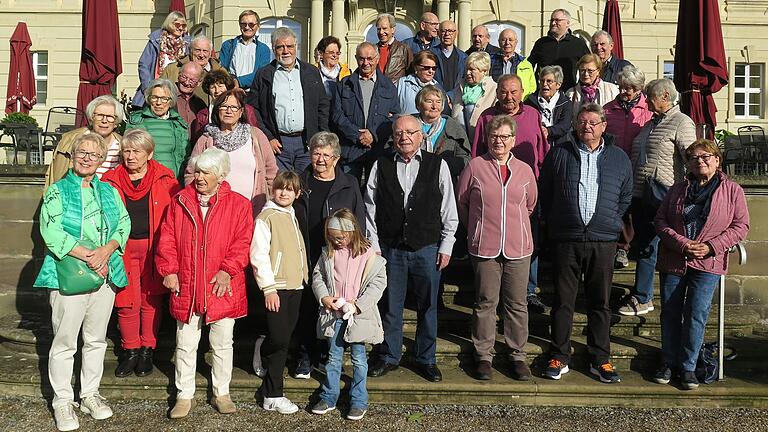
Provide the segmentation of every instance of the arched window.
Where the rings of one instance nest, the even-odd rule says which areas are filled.
[[[203,23],[199,23],[199,24],[194,25],[189,32],[192,38],[196,37],[194,36],[202,35],[206,36],[210,38],[209,33],[209,28],[208,24]]]
[[[409,38],[414,36],[414,32],[409,26],[409,25],[402,21],[396,19],[395,34],[395,38],[399,41]],[[368,25],[364,33],[365,37],[365,40],[374,44],[378,42],[377,30],[376,25],[375,21]]]
[[[302,29],[299,22],[288,18],[272,18],[261,19],[260,28],[258,34],[258,40],[270,47],[270,60],[274,60],[274,53],[271,49],[271,35],[274,30],[281,27],[287,27],[295,33],[297,38],[297,45],[296,49],[297,54],[300,59],[304,58],[301,45],[302,37]]]
[[[514,30],[517,34],[518,38],[518,46],[515,52],[522,53],[526,53],[525,46],[525,28],[518,24],[513,22],[502,22],[496,21],[483,24],[488,30],[490,37],[490,44],[499,47],[498,40],[499,34],[504,30],[509,28]]]

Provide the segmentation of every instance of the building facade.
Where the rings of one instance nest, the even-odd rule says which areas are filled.
[[[484,1],[458,0],[250,0],[186,0],[186,11],[192,34],[204,33],[212,39],[217,49],[224,40],[238,34],[237,18],[242,9],[253,9],[259,13],[262,23],[259,38],[268,44],[271,30],[282,25],[293,28],[299,36],[299,54],[302,59],[312,60],[312,49],[323,35],[332,34],[342,40],[342,61],[354,63],[354,47],[363,40],[375,38],[374,22],[379,13],[390,12],[397,18],[399,38],[412,35],[417,28],[420,15],[426,11],[435,12],[441,20],[452,19],[459,25],[458,47],[468,49],[471,28],[479,24],[488,25],[494,40],[501,28],[512,27],[519,33],[521,54],[526,55],[537,39],[547,32],[550,12],[557,8],[566,8],[572,15],[571,29],[585,40],[600,27],[606,0],[496,0]],[[0,0],[0,40],[8,40],[17,22],[26,21],[31,37],[39,101],[31,113],[44,126],[48,109],[54,106],[74,106],[76,99],[80,50],[82,0]],[[767,126],[765,94],[768,54],[768,36],[759,29],[768,24],[768,0],[721,0],[720,7],[724,40],[729,65],[730,85],[716,94],[718,128],[734,131],[740,126],[748,124]],[[620,0],[625,57],[644,71],[648,80],[672,75],[679,0]],[[136,63],[151,31],[159,27],[168,11],[170,0],[118,0],[123,64],[123,74],[119,77],[115,92],[132,97],[138,83]],[[9,44],[2,43],[0,49],[0,85],[7,83]]]

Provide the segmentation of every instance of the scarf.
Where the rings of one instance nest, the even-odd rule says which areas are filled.
[[[637,105],[640,99],[642,93],[638,93],[633,99],[629,101],[625,101],[619,96],[618,95],[616,99],[618,104],[625,112],[629,113],[633,107],[634,108]]]
[[[431,153],[435,153],[435,146],[438,138],[442,133],[444,129],[446,123],[446,119],[442,117],[442,116],[432,123],[427,123],[422,120],[420,116],[417,116],[421,126],[424,133],[426,146],[425,150]]]
[[[464,83],[462,87],[462,101],[463,105],[475,105],[478,99],[483,96],[484,92],[483,85],[482,85],[486,78],[485,76],[479,83],[473,84],[468,84]]]
[[[320,67],[320,71],[324,79],[334,81],[336,81],[339,75],[341,70],[341,66],[337,63],[335,67],[329,70],[322,62],[319,62]]]
[[[164,58],[167,58],[173,62],[184,56],[188,49],[187,43],[183,35],[177,38],[172,37],[166,30],[163,30],[160,42],[156,68],[156,76],[159,77],[164,70],[167,63],[164,62]]]
[[[159,175],[160,171],[156,169],[158,162],[152,160],[148,160],[147,165],[147,170],[144,176],[140,181],[138,185],[134,186],[127,170],[122,164],[118,165],[114,170],[114,174],[111,178],[114,182],[116,187],[121,191],[123,195],[127,200],[136,201],[144,197],[150,190],[152,186],[160,177]]]
[[[592,103],[596,101],[597,97],[598,86],[601,82],[600,78],[596,78],[594,82],[590,85],[580,84],[582,93],[584,97],[584,103]]]
[[[710,212],[712,196],[720,183],[720,178],[717,174],[707,183],[701,186],[698,180],[692,176],[689,176],[690,185],[687,189],[683,211],[683,216],[686,234],[687,238],[695,240],[703,227]]]
[[[219,127],[211,123],[205,126],[205,132],[207,133],[213,138],[214,146],[225,151],[230,152],[238,149],[249,142],[251,135],[250,126],[245,123],[238,122],[232,131],[228,134],[224,134]]]
[[[540,112],[542,116],[542,121],[546,127],[553,127],[553,118],[554,110],[558,101],[560,96],[560,92],[558,91],[548,101],[542,96],[537,96],[537,100],[540,106]]]

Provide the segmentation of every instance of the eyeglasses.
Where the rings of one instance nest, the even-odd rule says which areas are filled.
[[[190,77],[186,75],[182,74],[178,76],[178,81],[190,86],[193,86],[197,84],[200,80],[197,78]]]
[[[584,74],[586,74],[590,75],[598,71],[596,70],[598,69],[579,69],[579,73]]]
[[[580,127],[584,127],[588,126],[594,128],[605,122],[602,121],[598,122],[580,121],[579,121],[575,123]]]
[[[566,21],[569,19],[565,18],[551,18],[550,22],[557,22]]]
[[[167,103],[171,101],[172,99],[171,97],[163,96],[154,96],[154,95],[149,97],[150,102],[156,102]]]
[[[99,153],[95,152],[88,152],[80,150],[79,150],[75,152],[75,157],[79,159],[83,159],[96,160],[100,159],[103,156]]]
[[[431,66],[423,65],[419,65],[419,67],[425,70],[437,71],[437,66]]]
[[[394,137],[400,139],[407,136],[407,137],[412,139],[417,133],[421,133],[421,130],[414,130],[412,131],[404,130],[402,131],[396,131],[393,133]]]
[[[259,25],[256,23],[244,22],[240,22],[239,24],[240,28],[246,29],[244,28],[253,29],[255,28]]]
[[[708,163],[710,159],[715,155],[712,154],[702,154],[698,155],[693,155],[688,158],[689,161],[696,161],[694,162],[702,161],[706,163]]]
[[[356,56],[357,61],[361,63],[368,62],[373,63],[376,61],[377,57],[362,57]]]
[[[438,22],[424,22],[424,24],[431,26],[439,26],[440,23]]]
[[[176,22],[172,25],[178,30],[182,30],[187,28],[187,24],[185,23],[180,23]]]
[[[441,33],[444,34],[452,34],[457,32],[457,30],[453,29],[443,29],[438,31]]]
[[[325,51],[324,54],[325,54],[332,57],[339,57],[341,53],[340,51]]]
[[[492,142],[496,142],[497,140],[503,143],[506,143],[514,136],[510,134],[490,134],[488,139]]]
[[[274,47],[275,52],[276,51],[281,50],[292,50],[296,48],[296,45],[294,44],[291,44],[287,45],[278,45]]]
[[[335,159],[337,156],[330,154],[326,154],[318,152],[312,152],[311,157],[315,159],[330,160]]]
[[[236,112],[241,110],[242,108],[241,106],[231,105],[222,105],[217,108],[221,111],[229,111]]]
[[[117,118],[115,115],[104,114],[98,113],[94,113],[93,115],[93,119],[97,121],[106,121],[109,123],[115,123]]]

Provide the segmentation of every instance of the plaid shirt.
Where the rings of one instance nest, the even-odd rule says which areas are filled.
[[[599,163],[599,158],[605,147],[603,142],[593,151],[589,151],[583,143],[579,142],[579,155],[581,160],[580,167],[580,176],[578,189],[580,214],[585,225],[589,224],[590,221],[595,212],[599,187],[599,174],[600,170]]]

